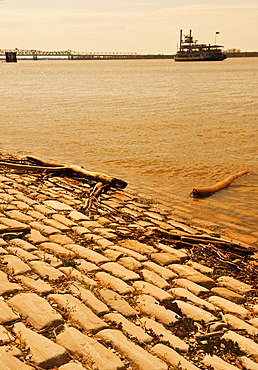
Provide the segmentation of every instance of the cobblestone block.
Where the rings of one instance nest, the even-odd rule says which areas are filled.
[[[112,276],[107,273],[103,272],[97,272],[95,276],[97,280],[99,280],[102,284],[102,285],[112,289],[116,291],[120,294],[127,294],[132,293],[134,292],[134,288],[126,283],[122,280],[116,277]]]
[[[216,311],[216,309],[214,305],[210,303],[205,300],[198,297],[189,291],[183,288],[173,288],[168,292],[170,293],[176,298],[183,300],[185,299],[185,300],[189,301],[195,305],[197,306],[205,309],[212,312]]]
[[[238,343],[240,349],[256,361],[258,361],[258,344],[251,339],[249,338],[247,338],[233,331],[228,331],[228,332],[224,334],[222,338],[227,340],[231,340]]]
[[[26,230],[30,230],[30,226],[26,224],[19,221],[13,220],[15,219],[10,219],[6,217],[0,217],[0,223],[7,226],[11,228],[19,228],[25,231]]]
[[[85,367],[82,366],[76,363],[72,362],[68,363],[64,365],[59,367],[59,370],[85,370]]]
[[[104,226],[102,225],[97,221],[91,220],[85,220],[87,221],[82,221],[81,224],[82,226],[87,228],[91,230],[94,230],[94,228],[100,228]]]
[[[210,296],[208,299],[208,301],[218,307],[225,313],[230,313],[235,315],[238,317],[243,318],[243,319],[247,317],[250,312],[245,308],[230,301],[220,297],[216,296]]]
[[[100,271],[100,266],[99,268],[96,264],[83,260],[85,259],[75,259],[74,262],[76,263],[77,267],[77,269],[86,273],[92,273],[98,271]]]
[[[27,364],[26,364],[21,361],[11,353],[8,346],[7,346],[0,348],[0,369],[7,370],[33,370],[35,369]]]
[[[24,240],[20,239],[12,239],[9,241],[9,245],[13,245],[21,248],[25,250],[26,251],[31,252],[37,250],[37,247],[36,247],[32,244]]]
[[[83,238],[96,244],[104,248],[107,248],[113,245],[113,242],[110,241],[106,239],[101,236],[95,234],[89,233],[85,233],[83,236]]]
[[[164,279],[159,275],[154,272],[147,269],[142,269],[141,271],[141,275],[142,275],[145,281],[156,286],[161,289],[169,288],[170,286],[170,284]]]
[[[119,252],[115,250],[109,249],[105,249],[103,252],[106,257],[110,260],[113,261],[118,261],[122,256],[123,258],[123,253]]]
[[[14,337],[4,326],[0,325],[0,345],[2,346],[7,344],[13,341],[14,341],[15,338]]]
[[[149,351],[152,353],[161,358],[162,360],[171,365],[179,368],[180,370],[180,367],[185,370],[197,370],[200,368],[198,368],[194,365],[188,361],[182,356],[176,352],[176,351],[169,347],[164,345],[165,344],[157,344]]]
[[[86,234],[90,234],[90,230],[84,227],[80,226],[74,226],[72,229],[73,232],[81,236],[85,235]]]
[[[0,247],[0,256],[2,256],[8,254],[8,253],[4,248]],[[1,242],[1,241],[0,240],[0,242]]]
[[[124,280],[125,281],[136,280],[140,279],[140,275],[132,271],[127,269],[121,265],[114,262],[107,262],[109,263],[104,263],[100,268],[108,272],[109,272],[113,275]]]
[[[29,197],[24,195],[22,192],[17,192],[15,196],[17,200],[21,201],[31,206],[35,205],[37,202],[33,199]]]
[[[170,346],[181,352],[187,352],[189,348],[189,345],[187,344],[182,340],[178,337],[172,334],[169,330],[165,329],[163,325],[151,319],[147,318],[141,318],[140,321],[142,325],[143,328],[154,333],[158,336],[159,336],[161,341],[169,342]]]
[[[38,205],[34,205],[34,210],[41,213],[42,214],[46,216],[50,216],[56,213],[56,211],[46,206],[41,204],[36,204]]]
[[[55,210],[56,211],[73,211],[73,208],[70,206],[61,202],[54,200],[45,200],[47,201],[43,201],[43,202],[46,206]]]
[[[217,279],[218,286],[224,287],[228,289],[238,293],[241,295],[245,294],[250,291],[252,290],[252,286],[248,284],[242,282],[229,276],[222,276]]]
[[[46,217],[45,216],[43,213],[36,211],[33,209],[34,210],[30,210],[28,211],[28,215],[30,215],[33,219],[38,220],[42,220]]]
[[[204,321],[206,324],[213,321],[216,321],[217,319],[215,316],[208,312],[200,308],[186,302],[180,300],[176,300],[172,303],[175,303],[181,311],[183,315],[184,315],[188,318],[190,318],[198,322],[199,321]]]
[[[69,214],[70,219],[76,222],[81,221],[85,221],[90,220],[89,217],[80,212],[72,210]]]
[[[45,218],[42,221],[45,225],[50,226],[63,232],[66,232],[70,230],[70,228],[59,222],[53,219]]]
[[[43,234],[48,236],[52,234],[60,233],[61,231],[58,229],[54,228],[50,226],[48,226],[43,223],[36,221],[32,221],[34,222],[30,222],[30,226],[36,230],[37,230]]]
[[[8,277],[7,273],[4,272],[0,270],[0,281],[3,281],[8,282]]]
[[[257,304],[252,306],[252,311],[256,314],[258,314],[258,305]]]
[[[136,240],[132,240],[128,239],[119,244],[124,248],[129,249],[141,254],[145,254],[149,255],[149,254],[157,252],[157,250],[151,246],[148,245],[140,242]]]
[[[70,228],[77,225],[76,223],[72,221],[68,218],[61,214],[56,213],[58,214],[54,214],[53,213],[52,218],[55,220],[63,224],[69,228]]]
[[[220,287],[215,287],[211,289],[211,291],[212,293],[228,300],[237,304],[244,304],[246,300],[247,299],[243,296],[230,290],[226,288]]]
[[[32,270],[35,272],[44,279],[48,279],[49,281],[53,280],[57,280],[65,276],[62,272],[44,262],[40,261],[32,261],[28,263]]]
[[[63,234],[53,234],[49,236],[49,241],[55,243],[59,244],[63,246],[67,245],[68,244],[73,244],[74,242],[74,240],[68,236]]]
[[[6,248],[6,250],[11,254],[15,255],[22,260],[27,261],[25,262],[30,261],[37,260],[40,258],[35,255],[31,253],[26,251],[23,249],[18,247],[14,247],[11,246]]]
[[[160,220],[158,221],[162,221],[165,219],[158,213],[147,211],[146,212],[145,210],[144,215],[153,219]],[[168,225],[168,229],[169,227],[172,228],[171,225]]]
[[[40,250],[32,252],[42,260],[43,261],[37,261],[40,262],[45,261],[46,263],[52,267],[57,268],[61,267],[63,264],[61,260],[57,257],[52,254],[48,253],[43,250]]]
[[[135,309],[131,307],[129,303],[117,293],[109,289],[101,289],[99,292],[100,297],[104,300],[109,307],[127,317],[135,317],[138,313]]]
[[[26,214],[16,210],[13,210],[6,212],[6,214],[9,217],[18,221],[25,222],[30,222],[34,220],[33,217],[30,216]]]
[[[1,192],[0,195],[1,203],[7,203],[11,202],[15,199],[13,195],[11,195],[4,193]]]
[[[50,327],[54,327],[59,325],[63,323],[63,319],[61,315],[53,309],[47,301],[43,298],[34,293],[21,293],[9,299],[8,304],[10,306],[21,315],[26,318],[26,322],[33,326],[35,329],[40,330]]]
[[[133,340],[135,339],[141,343],[148,343],[152,341],[154,337],[152,337],[145,332],[142,328],[134,324],[130,321],[120,314],[116,313],[112,313],[108,314],[103,317],[106,321],[110,322],[116,326],[126,334]]]
[[[225,314],[224,316],[223,314],[223,319],[231,329],[238,330],[245,330],[249,335],[254,336],[258,336],[258,328],[255,327],[240,319],[233,315],[229,314]]]
[[[125,357],[126,357],[129,362],[133,365],[135,369],[140,370],[167,370],[168,366],[165,363],[149,353],[142,348],[136,345],[131,341],[126,338],[122,333],[117,330],[109,329],[105,329],[107,330],[103,330],[97,334],[97,338],[107,343],[111,343],[113,347]]]
[[[56,255],[59,255],[65,257],[73,257],[75,256],[74,252],[70,251],[70,250],[63,247],[56,243],[50,242],[44,242],[46,243],[41,243],[39,246],[39,248],[47,251]]]
[[[61,346],[55,343],[49,339],[29,329],[22,323],[18,323],[13,326],[13,331],[19,339],[22,344],[26,345],[31,355],[30,361],[39,366],[45,369],[52,368],[55,366],[59,366],[65,363],[68,359],[68,354],[65,349]]]
[[[161,266],[156,263],[148,261],[143,263],[143,266],[150,270],[159,275],[164,279],[169,281],[175,279],[178,275],[169,269],[166,268]]]
[[[118,236],[114,233],[112,229],[109,229],[101,227],[99,228],[95,228],[94,227],[93,232],[107,239],[111,239],[112,240],[117,239]]]
[[[137,298],[136,304],[137,302],[137,307],[140,312],[145,315],[156,318],[157,320],[163,324],[168,325],[176,322],[179,320],[180,316],[171,310],[167,309],[163,306],[159,305],[159,302],[154,298],[148,295],[142,295]]]
[[[193,228],[183,224],[184,223],[180,223],[172,220],[169,220],[168,223],[172,225],[174,227],[179,229],[180,230],[184,231],[189,234],[196,234],[197,232],[197,230]]]
[[[31,229],[30,233],[27,237],[27,239],[30,243],[38,245],[39,244],[44,242],[48,242],[48,239],[40,233],[40,231],[33,229]]]
[[[3,256],[3,261],[6,265],[8,270],[12,272],[12,275],[23,274],[25,274],[31,271],[31,268],[18,257],[16,256],[10,255],[7,255]]]
[[[108,307],[101,301],[89,290],[84,288],[79,284],[75,283],[69,287],[69,291],[75,296],[81,299],[85,304],[87,306],[96,314],[99,316],[106,314],[110,311]]]
[[[10,281],[4,281],[0,280],[0,296],[2,296],[14,294],[22,290],[23,289],[19,284],[8,282]]]
[[[20,275],[22,276],[17,276],[17,280],[18,278],[21,282],[23,284],[28,288],[32,290],[38,294],[42,295],[46,295],[52,292],[53,292],[53,288],[47,283],[39,278],[38,279],[34,279],[26,276],[24,276]]]
[[[130,216],[134,218],[139,218],[141,215],[141,213],[129,208],[125,208],[127,207],[123,208],[122,207],[121,212],[125,213],[125,214]]]
[[[20,317],[18,314],[14,313],[12,309],[10,307],[5,301],[1,300],[0,301],[0,324],[3,324],[15,321],[19,319]]]
[[[124,365],[118,356],[117,356],[108,349],[101,344],[96,340],[87,336],[76,329],[71,327],[68,327],[62,332],[58,335],[56,339],[58,344],[62,345],[65,348],[74,356],[79,358],[87,365],[91,368],[96,368],[100,370],[126,370]],[[64,365],[63,369],[67,370],[71,370],[69,367],[66,369]]]
[[[129,250],[129,249],[115,245],[111,246],[109,246],[109,248],[115,250],[124,254],[127,256],[130,256],[134,258],[140,262],[148,261],[146,260],[149,259],[145,256],[137,252]]]
[[[197,296],[201,296],[205,295],[210,292],[209,291],[208,289],[187,279],[181,278],[173,280],[174,286],[183,288],[188,290],[192,293]]]
[[[142,264],[134,258],[132,257],[121,257],[123,258],[119,258],[117,262],[126,268],[133,271],[138,271],[142,266]]]
[[[173,299],[173,297],[167,292],[162,289],[161,289],[154,285],[144,281],[137,281],[133,283],[133,286],[137,292],[138,291],[141,294],[146,294],[152,296],[156,299],[161,302],[168,301],[170,300],[171,302]]]
[[[258,363],[254,362],[250,359],[247,357],[243,356],[240,358],[240,362],[242,366],[243,366],[245,370],[258,370]]]
[[[171,254],[175,259],[179,260],[179,262],[183,263],[185,261],[189,259],[188,255],[180,250],[174,248],[170,246],[166,245],[162,243],[158,243],[157,247],[163,251],[163,252]]]
[[[95,264],[100,264],[105,262],[109,262],[110,260],[106,257],[99,253],[87,248],[77,244],[67,244],[69,245],[65,245],[65,247],[75,253],[75,254],[81,258],[84,258],[89,261]]]
[[[161,252],[157,253],[152,253],[151,255],[151,259],[157,263],[163,266],[166,266],[170,264],[175,264],[180,263],[180,258],[169,253]]]
[[[188,261],[187,264],[187,265],[204,274],[208,274],[208,273],[212,274],[214,270],[215,269],[206,266],[202,264],[192,261]]]
[[[239,370],[239,368],[235,366],[234,366],[215,355],[211,356],[210,355],[206,355],[203,361],[206,366],[210,367],[215,370]]]
[[[185,265],[176,264],[168,265],[168,269],[169,268],[180,276],[180,278],[185,278],[195,283],[203,286],[208,289],[210,289],[216,285],[215,281],[201,273],[189,266]]]
[[[77,325],[89,333],[96,333],[100,330],[103,330],[109,326],[104,322],[97,316],[84,304],[78,299],[74,297],[70,294],[51,294],[48,296],[48,300],[57,304],[59,308],[63,310],[66,314],[71,322]]]
[[[258,318],[253,318],[255,319],[250,319],[249,322],[250,324],[257,328],[258,328]]]
[[[0,238],[0,247],[3,247],[7,245],[7,243],[4,239]]]
[[[79,271],[71,267],[61,267],[58,269],[68,277],[66,278],[74,279],[80,282],[81,282],[87,286],[93,288],[97,286],[97,282],[94,281],[94,280],[83,274]]]

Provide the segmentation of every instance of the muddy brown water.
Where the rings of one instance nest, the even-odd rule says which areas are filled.
[[[172,60],[103,61],[31,60],[0,64],[0,108],[0,151],[22,154],[34,154],[57,162],[79,164],[92,171],[97,171],[120,177],[127,181],[131,190],[144,194],[152,200],[161,200],[172,207],[174,215],[198,222],[207,221],[218,231],[230,229],[235,231],[235,235],[244,234],[254,239],[258,237],[258,98],[258,58],[230,58],[222,62],[204,62],[177,63]],[[231,186],[208,198],[197,201],[192,200],[189,195],[193,187],[211,185],[243,169],[250,169],[251,173],[236,180]]]

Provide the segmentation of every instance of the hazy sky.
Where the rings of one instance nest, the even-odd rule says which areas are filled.
[[[192,28],[194,37],[203,43],[214,43],[216,30],[221,33],[217,37],[217,43],[224,45],[225,49],[236,48],[245,51],[258,50],[258,0],[133,0],[0,0],[0,49],[13,48],[21,48],[51,50],[98,51],[104,51],[172,54],[176,52],[181,27],[186,34]]]

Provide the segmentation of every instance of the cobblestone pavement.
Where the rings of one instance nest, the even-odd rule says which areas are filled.
[[[23,174],[1,171],[0,178],[0,369],[11,370],[45,369],[74,370],[86,369],[115,370],[129,369],[150,370],[177,369],[258,370],[258,310],[256,280],[257,255],[248,245],[217,236],[209,230],[189,226],[178,221],[171,211],[146,199],[136,199],[134,195],[114,189],[102,194],[98,200],[92,197],[89,209],[81,209],[94,184],[64,177]]]

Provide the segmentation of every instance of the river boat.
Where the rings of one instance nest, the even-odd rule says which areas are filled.
[[[199,40],[194,40],[192,35],[192,31],[191,29],[188,35],[184,35],[184,39],[183,40],[182,30],[180,30],[180,40],[179,49],[176,54],[174,58],[175,61],[221,61],[227,58],[227,57],[222,51],[223,46],[214,44],[213,45],[209,44],[198,44],[197,41]]]

